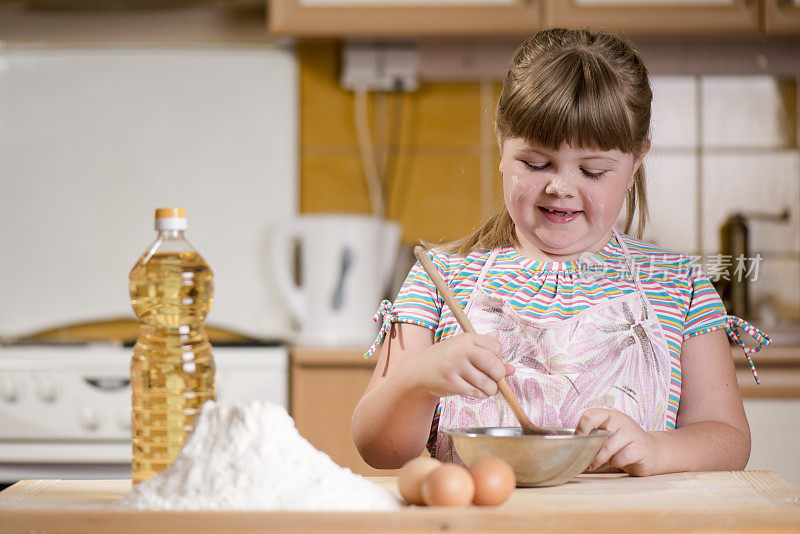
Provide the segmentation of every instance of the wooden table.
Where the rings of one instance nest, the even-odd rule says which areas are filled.
[[[684,473],[638,478],[615,474],[581,475],[570,483],[550,488],[518,488],[507,502],[499,507],[432,508],[408,506],[397,512],[354,513],[350,512],[166,512],[107,509],[108,504],[124,495],[130,488],[130,480],[24,480],[0,493],[0,532],[83,533],[116,532],[178,533],[189,532],[355,532],[418,532],[449,531],[511,532],[534,531],[581,532],[625,531],[629,532],[660,531],[724,532],[737,531],[779,532],[800,531],[800,490],[771,471]],[[375,477],[369,479],[397,494],[395,477]]]

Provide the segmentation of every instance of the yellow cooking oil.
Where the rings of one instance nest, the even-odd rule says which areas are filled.
[[[140,330],[131,363],[133,456],[132,463],[132,479],[135,484],[146,480],[172,463],[183,445],[204,402],[215,399],[215,368],[211,348],[203,323],[213,300],[213,273],[200,254],[185,239],[185,212],[180,209],[159,209],[156,216],[157,240],[135,265],[130,274],[130,294],[133,309],[139,320]],[[182,213],[184,222],[164,219],[180,219]]]

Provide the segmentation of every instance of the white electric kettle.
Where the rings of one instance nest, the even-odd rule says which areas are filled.
[[[271,260],[279,294],[283,297],[291,314],[301,327],[294,341],[299,344],[325,346],[356,346],[366,348],[376,337],[378,326],[372,318],[385,294],[392,275],[399,248],[400,225],[377,217],[362,215],[319,214],[299,216],[276,228],[272,243]],[[294,282],[295,245],[299,245],[299,267],[301,281],[299,285]]]

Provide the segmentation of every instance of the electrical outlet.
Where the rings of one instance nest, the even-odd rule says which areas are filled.
[[[390,92],[397,89],[405,91],[413,91],[419,87],[418,73],[419,58],[417,48],[413,44],[393,43],[346,43],[342,51],[343,63],[341,81],[342,87],[349,90],[384,91]]]

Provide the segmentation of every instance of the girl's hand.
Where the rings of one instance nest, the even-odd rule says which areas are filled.
[[[574,434],[587,434],[595,429],[604,429],[613,433],[608,437],[589,468],[593,471],[608,462],[611,466],[621,468],[630,475],[639,476],[645,476],[655,474],[659,451],[654,434],[646,432],[629,416],[617,410],[601,408],[588,409],[583,413]]]
[[[480,398],[486,398],[498,392],[497,381],[512,374],[515,368],[502,360],[502,345],[496,338],[487,335],[463,333],[442,342],[437,343],[415,355],[411,371],[416,375],[415,381],[432,395],[439,397],[455,394]]]

